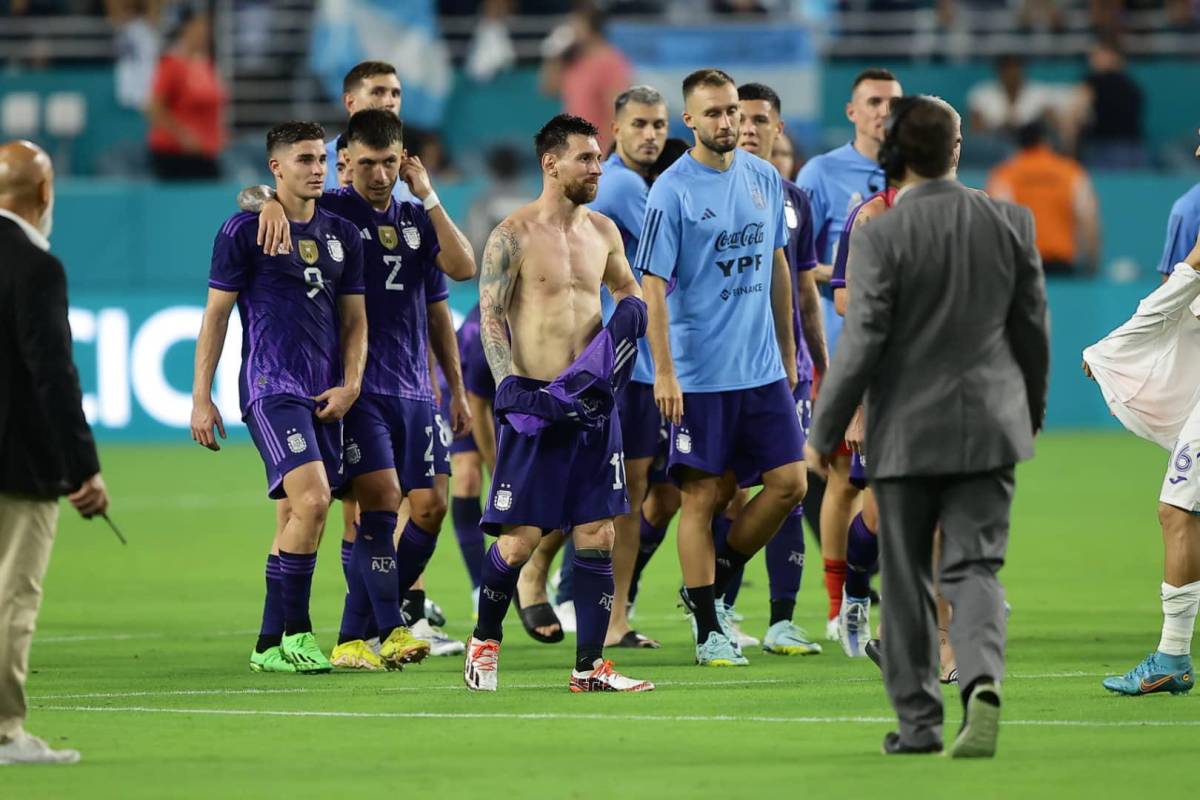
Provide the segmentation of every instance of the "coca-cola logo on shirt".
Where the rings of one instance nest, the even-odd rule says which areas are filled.
[[[764,223],[757,222],[747,224],[743,228],[720,232],[717,237],[715,247],[718,252],[722,252],[734,249],[761,244],[765,240]]]

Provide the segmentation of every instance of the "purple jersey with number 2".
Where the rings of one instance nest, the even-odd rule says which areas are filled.
[[[362,392],[433,402],[434,397],[428,363],[427,305],[447,299],[448,291],[445,275],[437,266],[436,257],[440,251],[435,232],[427,213],[420,204],[392,200],[386,211],[377,211],[350,186],[325,193],[319,201],[321,207],[347,219],[359,229],[362,244],[369,340]]]

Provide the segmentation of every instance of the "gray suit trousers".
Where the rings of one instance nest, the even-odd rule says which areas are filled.
[[[1006,626],[1004,591],[996,575],[1005,562],[1015,470],[1010,466],[987,472],[960,475],[883,479],[871,482],[880,508],[880,560],[884,597],[882,611],[885,686],[898,717],[900,738],[907,744],[920,746],[942,741],[943,708],[938,676],[938,647],[933,580],[934,531],[941,524],[942,542],[939,572],[940,589],[952,608],[950,638],[956,655],[960,686],[967,687],[980,677],[1003,679]]]

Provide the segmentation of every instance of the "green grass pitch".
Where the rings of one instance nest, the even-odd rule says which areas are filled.
[[[478,697],[462,689],[460,658],[433,659],[399,673],[264,677],[246,670],[261,610],[262,564],[274,521],[257,456],[248,445],[234,445],[215,455],[193,446],[103,448],[102,459],[114,498],[112,511],[131,542],[123,548],[100,522],[85,523],[65,506],[32,658],[30,730],[58,745],[79,748],[85,760],[76,767],[7,768],[0,773],[0,798],[472,797],[653,798],[853,796],[858,798],[1151,796],[1185,787],[1183,768],[1200,742],[1200,697],[1115,698],[1100,688],[1100,677],[1127,670],[1157,644],[1162,553],[1154,508],[1166,453],[1125,434],[1043,435],[1037,460],[1020,469],[1009,563],[1002,574],[1013,608],[1000,754],[990,762],[955,762],[940,758],[884,758],[877,752],[892,715],[875,668],[868,660],[848,660],[834,643],[821,656],[791,659],[752,653],[749,668],[703,670],[692,665],[689,632],[674,604],[678,572],[672,536],[648,570],[635,623],[665,643],[661,651],[611,652],[626,672],[659,682],[648,696],[571,695],[566,687],[573,638],[555,647],[534,643],[510,614],[498,694]],[[468,587],[449,521],[428,576],[429,592],[448,612],[450,633],[465,638],[470,628]],[[313,617],[326,650],[333,644],[343,590],[335,522],[323,547],[314,588]],[[796,621],[820,634],[826,598],[812,540]],[[757,559],[739,602],[747,630],[761,636],[767,614],[765,570]],[[949,690],[947,732],[956,731],[960,704]]]

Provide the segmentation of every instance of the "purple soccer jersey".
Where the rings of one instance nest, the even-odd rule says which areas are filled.
[[[361,233],[369,338],[368,356],[363,382],[362,393],[431,401],[434,397],[428,363],[427,305],[448,298],[446,278],[435,262],[440,250],[433,227],[425,210],[418,204],[393,200],[386,211],[377,211],[350,186],[324,193],[319,202],[322,207],[349,220]]]
[[[308,399],[342,382],[337,297],[346,294],[364,293],[362,249],[357,229],[345,220],[319,207],[307,223],[291,222],[292,253],[267,257],[256,242],[258,214],[238,213],[225,222],[215,238],[208,286],[221,290],[238,292],[237,302],[243,326],[242,363],[239,381],[240,405],[244,415],[252,402],[274,395],[291,395]]]
[[[799,273],[813,270],[818,264],[813,233],[811,205],[807,195],[795,184],[785,179],[783,183],[785,210],[785,220],[788,230],[788,241],[784,249],[792,273],[793,293],[793,331],[796,343],[798,380],[804,382],[813,380],[813,363],[806,339],[804,338],[796,288]]]
[[[474,346],[482,352],[480,341],[480,311],[477,303],[470,311],[456,332],[461,367],[464,377],[467,370],[467,353]],[[441,415],[448,425],[451,419],[449,388],[440,365],[435,366],[441,394]],[[452,440],[449,453],[476,452],[478,448],[472,433]],[[491,386],[491,395],[485,395],[490,399],[494,394],[494,385]],[[487,375],[490,381],[490,369]]]
[[[857,216],[866,205],[878,198],[882,198],[887,208],[891,208],[894,203],[898,190],[892,187],[868,197],[850,212],[840,233],[830,284],[831,289],[846,288],[846,271],[848,262],[849,246],[849,241]]]

